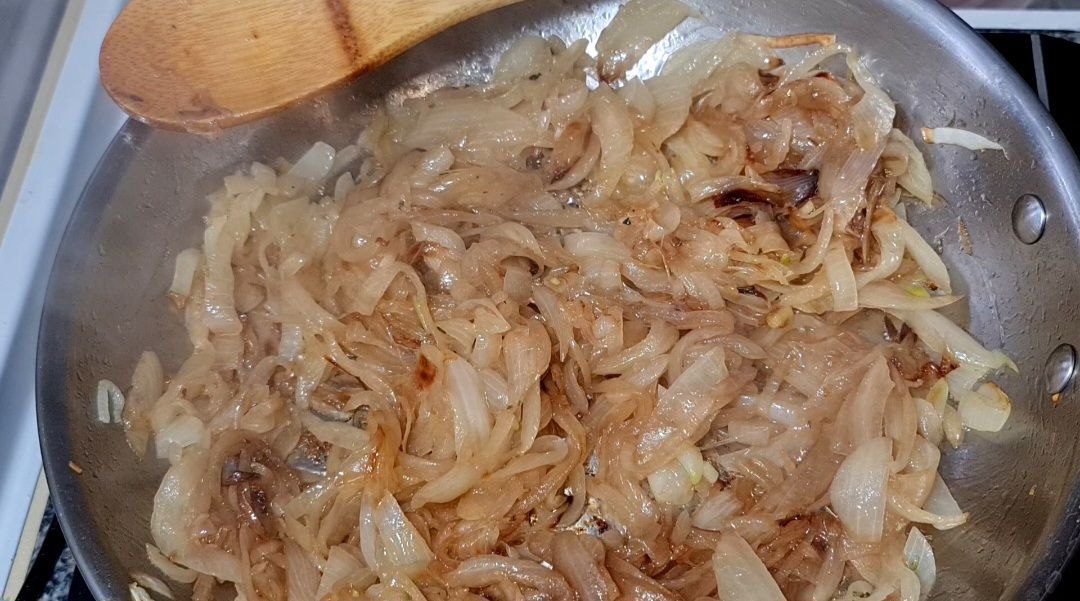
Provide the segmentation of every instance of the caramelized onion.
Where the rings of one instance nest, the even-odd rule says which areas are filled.
[[[913,599],[928,593],[936,571],[929,544],[910,523],[959,528],[967,518],[938,475],[942,439],[959,446],[965,427],[992,432],[1008,427],[1009,397],[988,379],[1013,363],[935,310],[956,301],[945,262],[906,219],[905,201],[931,202],[933,181],[917,146],[894,126],[895,107],[855,53],[828,33],[775,37],[735,34],[677,49],[652,79],[631,71],[637,61],[693,11],[675,0],[630,0],[588,54],[588,42],[525,36],[498,61],[490,84],[438,90],[378,108],[356,142],[338,151],[323,142],[277,169],[257,163],[228,176],[211,198],[202,245],[179,254],[169,294],[182,311],[192,353],[176,370],[148,352],[137,362],[130,391],[104,384],[97,408],[105,429],[120,416],[133,450],[153,446],[171,464],[154,499],[149,558],[167,578],[194,583],[194,599],[224,594],[254,601],[347,599],[759,600],[832,599],[843,583]],[[132,590],[142,598],[159,583],[142,575]],[[822,70],[831,55],[848,61],[845,74]]]

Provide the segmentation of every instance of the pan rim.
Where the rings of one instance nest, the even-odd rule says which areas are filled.
[[[128,119],[101,156],[74,209],[51,263],[35,351],[35,391],[37,422],[44,469],[56,512],[69,546],[95,599],[109,599],[125,595],[126,579],[115,579],[115,559],[108,555],[97,530],[89,521],[80,519],[86,503],[78,476],[67,467],[70,445],[67,420],[52,413],[57,404],[67,404],[75,400],[63,397],[63,388],[57,371],[66,368],[65,356],[51,341],[67,339],[66,325],[56,311],[60,274],[55,265],[70,251],[71,232],[83,225],[78,219],[88,214],[87,206],[103,211],[111,197],[111,191],[141,148],[151,129],[141,123]],[[948,39],[954,51],[966,53],[965,65],[1015,91],[1019,112],[1014,118],[1030,125],[1034,145],[1048,150],[1049,159],[1043,166],[1065,197],[1080,198],[1080,164],[1059,128],[1033,91],[990,45],[953,12],[933,0],[889,0],[890,11],[901,18],[907,18],[934,29],[928,36],[933,39]],[[1051,517],[1039,550],[1043,552],[1016,592],[1025,598],[1044,599],[1053,590],[1062,567],[1075,555],[1080,539],[1080,484],[1074,476],[1064,509]],[[1069,203],[1067,217],[1075,223],[1080,219],[1080,203]],[[860,4],[857,0],[845,0],[846,4]]]

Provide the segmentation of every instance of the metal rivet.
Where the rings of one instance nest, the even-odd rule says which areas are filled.
[[[1044,204],[1037,196],[1030,194],[1025,194],[1016,201],[1012,213],[1012,225],[1017,238],[1025,244],[1033,244],[1041,238],[1044,232],[1047,221],[1047,214]]]
[[[1052,395],[1063,392],[1069,385],[1075,376],[1077,355],[1074,347],[1069,344],[1061,344],[1051,352],[1047,360],[1044,370],[1046,381],[1047,392]]]

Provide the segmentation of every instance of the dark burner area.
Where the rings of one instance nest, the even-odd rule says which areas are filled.
[[[1026,32],[983,32],[984,36],[1002,55],[1037,93],[1061,128],[1074,149],[1080,146],[1080,115],[1073,109],[1080,100],[1080,89],[1071,83],[1080,55],[1080,34],[1069,32],[1030,33]]]
[[[1080,34],[1068,32],[981,32],[1039,95],[1074,148],[1080,147],[1080,111],[1075,110],[1080,104],[1080,88],[1072,80],[1080,63]],[[50,508],[46,513],[33,563],[16,601],[95,601],[71,558],[58,523]],[[1062,571],[1057,589],[1042,601],[1073,601],[1080,598],[1080,570],[1073,566],[1079,561],[1075,556]]]

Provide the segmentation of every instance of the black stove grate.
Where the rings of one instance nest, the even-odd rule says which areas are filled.
[[[1073,148],[1080,148],[1080,115],[1074,109],[1080,105],[1080,88],[1073,81],[1080,56],[1080,35],[1072,32],[982,32],[984,37],[991,43],[1037,93],[1059,125]]]
[[[1072,80],[1080,61],[1080,34],[1069,32],[1051,32],[983,31],[982,35],[993,45],[1035,91],[1058,123],[1072,146],[1080,149],[1080,112],[1074,109],[1080,105],[1080,88]],[[94,601],[85,581],[77,568],[71,570],[63,567],[66,545],[59,524],[50,511],[42,530],[40,547],[16,601]],[[1042,601],[1073,601],[1080,598],[1080,565],[1073,569],[1072,564],[1080,564],[1080,559],[1075,557],[1063,571],[1055,591]]]

